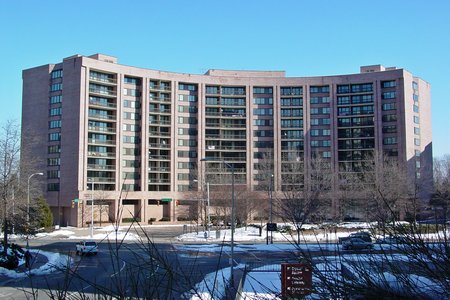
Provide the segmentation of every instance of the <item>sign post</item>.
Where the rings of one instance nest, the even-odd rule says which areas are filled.
[[[311,267],[305,264],[301,263],[282,263],[281,266],[282,293],[283,300],[284,299],[300,297],[311,294],[312,288],[312,271]]]

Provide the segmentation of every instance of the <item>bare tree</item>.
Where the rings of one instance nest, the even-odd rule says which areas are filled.
[[[303,159],[299,159],[283,165],[281,181],[282,189],[277,200],[277,210],[283,220],[294,224],[297,232],[297,239],[300,239],[300,231],[304,223],[311,220],[322,218],[327,213],[322,211],[322,208],[329,207],[329,195],[332,189],[333,177],[333,173],[331,169],[331,165],[328,161],[315,154],[311,159],[309,169],[305,168],[305,163]]]
[[[9,223],[8,213],[10,205],[8,204],[14,195],[14,190],[17,185],[16,183],[19,176],[19,165],[20,143],[20,131],[18,125],[13,121],[8,121],[3,125],[0,137],[0,186],[1,200],[3,204],[3,220],[4,242],[4,255],[6,256],[7,252]]]
[[[448,220],[449,211],[450,207],[450,155],[446,155],[441,158],[436,158],[434,161],[434,192],[430,204],[433,209],[435,219]]]

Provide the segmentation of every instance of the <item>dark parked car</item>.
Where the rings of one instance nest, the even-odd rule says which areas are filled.
[[[342,246],[344,250],[354,250],[371,249],[374,247],[373,246],[372,242],[368,242],[363,240],[359,238],[351,238],[342,242]]]
[[[367,242],[372,243],[372,240],[369,232],[362,231],[362,232],[353,233],[346,237],[339,237],[338,241],[341,245],[343,242],[352,238],[359,238]]]

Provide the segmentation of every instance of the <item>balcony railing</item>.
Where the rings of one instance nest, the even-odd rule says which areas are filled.
[[[94,89],[90,88],[89,91],[90,93],[95,94],[101,95],[104,96],[116,96],[116,91],[108,90],[107,92],[106,90]]]
[[[150,172],[170,172],[170,168],[168,167],[149,167],[148,170]]]
[[[149,110],[150,112],[165,113],[171,113],[171,109],[162,109],[154,108],[150,108]]]
[[[170,156],[168,155],[149,155],[149,159],[156,160],[170,160]]]
[[[235,150],[237,151],[242,150],[246,150],[246,146],[219,146],[211,145],[206,147],[206,150]]]
[[[245,139],[248,137],[244,134],[238,135],[232,135],[214,134],[207,134],[206,133],[205,138],[212,139]]]
[[[92,181],[96,184],[101,183],[115,183],[115,178],[109,177],[89,177],[88,180],[89,181],[93,182]]]
[[[115,116],[113,115],[105,115],[99,114],[89,113],[88,117],[91,118],[95,119],[108,120],[115,120]]]
[[[106,140],[92,139],[88,139],[88,143],[92,144],[109,145],[115,145],[116,143],[116,141],[114,140]]]
[[[149,124],[164,125],[171,125],[171,121],[155,120],[151,120],[150,119]]]
[[[90,75],[89,80],[103,83],[116,84],[117,82],[118,81],[114,78],[102,77],[92,76],[91,76]]]
[[[150,179],[149,178],[148,183],[163,183],[165,184],[170,183],[170,179]]]
[[[89,169],[87,170],[115,170],[115,166],[113,165],[108,165],[92,164],[88,164],[87,168]]]
[[[170,86],[162,85],[164,86],[160,85],[151,85],[149,86],[150,90],[154,90],[167,91],[171,91],[171,86],[169,85]]]
[[[150,143],[149,146],[151,148],[170,148],[171,146],[170,144],[158,143]]]
[[[95,106],[97,106],[109,108],[115,108],[118,106],[114,103],[107,102],[107,103],[99,101],[91,100],[89,100],[89,104]]]
[[[170,136],[170,132],[149,132],[149,135],[152,136]]]
[[[110,158],[115,158],[116,154],[112,152],[101,152],[89,151],[88,154],[88,156],[99,157],[105,158],[103,157]]]
[[[95,131],[100,132],[111,133],[115,134],[116,133],[116,129],[115,128],[107,127],[91,126],[89,126],[88,129],[90,131]]]
[[[150,96],[149,99],[150,101],[163,102],[171,102],[171,98],[169,97],[154,97]]]

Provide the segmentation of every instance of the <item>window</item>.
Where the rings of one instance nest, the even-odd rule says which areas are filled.
[[[48,152],[49,154],[60,153],[60,145],[51,145],[53,146],[48,146]]]
[[[259,105],[272,105],[273,103],[273,98],[254,98],[254,99],[253,103]]]
[[[183,158],[197,158],[197,156],[198,156],[196,151],[178,151],[178,157]]]
[[[137,160],[123,160],[122,162],[122,166],[125,167],[139,168],[140,166],[140,162]]]
[[[337,85],[337,92],[338,94],[342,94],[349,93],[350,91],[350,86],[348,85]]]
[[[61,69],[57,69],[59,70],[53,70],[51,73],[51,79],[53,79],[62,78],[63,76],[63,70]]]
[[[254,115],[273,115],[273,109],[269,109],[257,108],[259,109],[254,109],[253,112]]]
[[[322,135],[325,136],[330,136],[331,134],[331,130],[329,129],[323,129],[322,131]]]
[[[310,93],[328,93],[329,91],[329,86],[310,86]]]
[[[219,87],[217,86],[206,86],[206,94],[212,94],[214,95],[219,94]]]
[[[197,118],[193,117],[178,117],[178,124],[197,124]]]
[[[57,84],[52,84],[50,87],[50,92],[61,91],[63,87],[62,83],[55,83]]]
[[[47,160],[48,166],[59,166],[60,164],[60,158],[48,158]]]
[[[58,170],[49,170],[51,171],[47,171],[47,179],[56,179],[60,178],[60,171]]]
[[[58,132],[53,132],[55,133],[50,133],[49,136],[49,141],[60,141],[61,137],[61,134]]]
[[[350,97],[348,96],[340,96],[336,99],[338,100],[338,105],[346,105],[350,104]]]
[[[414,91],[418,90],[418,83],[414,81],[413,80],[412,85],[413,90],[416,90]]]
[[[136,132],[141,130],[141,127],[139,125],[129,124],[123,124],[122,127],[123,131],[129,131]]]
[[[396,137],[387,137],[383,139],[383,143],[384,145],[388,145],[397,144],[397,142]]]
[[[319,136],[319,130],[317,129],[313,129],[311,130],[310,131],[310,135],[313,136]]]
[[[128,112],[124,112],[123,115],[124,119],[131,120],[138,120],[140,119],[140,115],[137,113]]]
[[[195,95],[178,95],[178,100],[182,102],[197,102],[197,96]],[[208,103],[208,99],[206,104],[211,104],[209,103]],[[207,99],[210,98],[211,97],[207,97]],[[218,99],[217,97],[216,99]],[[215,104],[217,104],[216,102]]]
[[[419,106],[415,105],[413,105],[413,111],[417,113],[419,112]]]
[[[257,130],[255,131],[254,132],[254,137],[273,137],[273,130]]]
[[[420,139],[416,138],[414,139],[414,143],[416,146],[420,146],[421,142],[420,144]]]
[[[390,122],[397,121],[397,115],[395,114],[390,114],[388,115],[383,115],[382,117],[382,121],[385,122]]]
[[[281,106],[302,106],[303,104],[303,98],[281,98]]]
[[[362,84],[352,84],[351,87],[351,92],[354,93],[368,92],[372,92],[373,91],[373,87],[372,83],[366,83]]]
[[[392,81],[382,81],[381,84],[382,88],[386,88],[395,87],[396,85],[396,81],[394,80],[390,80]]]
[[[419,150],[415,150],[415,155],[416,157],[420,157],[421,155],[421,151]]]
[[[124,88],[124,95],[128,96],[139,97],[140,95],[140,91],[136,89],[134,89]]]
[[[221,93],[225,95],[245,95],[245,87],[222,87],[221,89]]]
[[[59,128],[61,127],[61,120],[51,120],[53,121],[49,121],[49,127],[50,129]]]
[[[62,110],[59,106],[59,108],[53,108],[49,110],[49,115],[52,116],[57,116],[61,115]]]
[[[181,83],[178,84],[178,89],[181,90],[193,91],[197,91],[197,84]]]
[[[193,139],[179,139],[178,142],[178,146],[179,146],[196,147],[197,145],[197,141]]]
[[[136,101],[126,100],[124,100],[124,107],[131,108],[140,108],[140,103]]]
[[[391,110],[395,110],[396,106],[395,108],[395,103],[383,103],[382,108],[383,111]]]
[[[396,93],[395,91],[393,92],[386,92],[382,93],[382,99],[395,99],[396,97]]]
[[[414,116],[413,118],[413,122],[416,124],[419,124],[420,122],[420,118],[418,116]]]
[[[59,191],[59,183],[48,183],[47,186],[47,190],[50,191]]]
[[[383,125],[382,132],[385,133],[395,133],[397,132],[397,128],[396,125],[385,125],[384,127]]]
[[[123,142],[126,143],[134,144],[138,144],[140,139],[138,138],[140,137],[134,136],[128,136],[124,135],[123,138]]]
[[[303,87],[281,87],[280,90],[282,96],[297,95],[302,95],[303,93]]]
[[[254,87],[253,89],[253,93],[256,94],[272,94],[273,92],[273,88],[271,87]]]
[[[54,95],[56,96],[51,96],[50,99],[50,104],[54,104],[61,103],[62,101],[62,95]]]
[[[322,157],[325,158],[331,158],[331,151],[326,151],[322,152]]]
[[[124,78],[124,83],[136,85],[140,85],[141,84],[141,80],[139,78],[135,78],[126,76]]]
[[[254,122],[253,122],[255,126],[273,126],[273,119],[255,119]],[[282,121],[283,123],[283,120]]]
[[[415,94],[413,94],[413,100],[414,102],[418,102],[419,100],[419,95]]]
[[[311,119],[311,125],[319,125],[319,119]]]
[[[420,135],[420,128],[416,127],[414,127],[414,134],[419,135]]]

